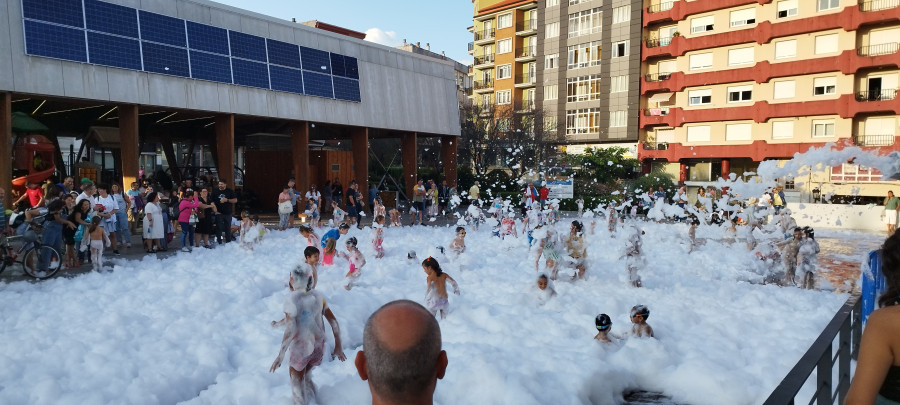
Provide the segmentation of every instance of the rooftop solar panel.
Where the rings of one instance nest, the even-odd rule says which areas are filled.
[[[270,73],[271,87],[273,90],[277,90],[295,93],[299,94],[303,94],[303,88],[302,71],[273,65],[269,66]]]
[[[79,62],[87,62],[86,44],[84,38],[84,31],[50,24],[25,20],[26,54],[62,59]]]
[[[267,41],[269,63],[295,68],[300,69],[301,67],[299,49],[297,45],[275,40],[269,39]]]
[[[86,25],[87,29],[134,38],[139,38],[138,33],[138,27],[137,14],[135,9],[121,6],[96,0],[85,0],[84,4],[85,8]]]
[[[232,83],[231,74],[230,58],[223,56],[206,53],[192,50],[190,53],[191,73],[193,78],[208,80],[226,83]]]
[[[357,102],[361,102],[360,97],[359,82],[356,80],[339,77],[333,77],[334,89],[335,99],[337,99]]]
[[[188,21],[187,26],[188,44],[189,48],[199,50],[216,53],[229,56],[228,35],[227,30],[220,28]]]
[[[126,38],[100,33],[88,32],[88,45],[89,63],[135,70],[142,70],[140,45],[138,40]]]
[[[356,79],[359,79],[358,64],[357,58],[352,57],[344,56],[345,70],[345,77]]]
[[[332,74],[338,76],[345,76],[344,56],[336,53],[331,53],[330,58]]]
[[[234,84],[237,84],[268,89],[269,87],[268,69],[266,64],[239,59],[232,59],[232,64]]]
[[[230,40],[231,56],[236,57],[253,60],[265,63],[267,62],[266,51],[266,42],[265,38],[241,33],[233,31],[229,31]]]
[[[152,43],[144,41],[142,45],[143,55],[144,70],[150,72],[186,77],[190,77],[188,61],[188,53],[187,49]]]
[[[329,98],[334,98],[334,94],[332,86],[332,76],[324,74],[320,74],[308,71],[303,71],[304,92],[305,94]]]
[[[320,73],[324,73],[331,74],[329,53],[324,51],[314,49],[300,46],[300,50],[303,69]]]
[[[84,23],[81,0],[22,0],[23,14],[25,18],[67,25],[82,28],[84,27]]]
[[[165,44],[183,47],[187,46],[184,20],[145,11],[141,10],[139,14],[140,18],[140,32],[142,40],[157,42]]]

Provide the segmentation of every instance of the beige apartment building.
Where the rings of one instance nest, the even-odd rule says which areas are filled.
[[[711,184],[719,177],[755,171],[762,160],[788,160],[795,154],[833,141],[842,146],[857,146],[883,154],[900,149],[896,139],[900,104],[897,94],[900,59],[900,0],[720,0],[672,1],[646,0],[643,5],[643,27],[640,134],[639,154],[645,171],[664,170],[691,187]],[[791,201],[810,202],[818,195],[834,195],[837,199],[866,195],[872,203],[899,184],[895,181],[881,181],[881,173],[866,167],[848,163],[829,167],[798,178],[779,178]]]

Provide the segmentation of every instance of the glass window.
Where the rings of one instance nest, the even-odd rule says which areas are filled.
[[[693,106],[696,105],[703,105],[711,103],[711,97],[712,89],[704,89],[702,90],[693,90],[688,92],[689,100],[689,105]]]
[[[544,86],[544,100],[556,100],[558,97],[558,86],[554,84],[555,85],[550,85]]]
[[[747,85],[743,86],[728,87],[727,91],[728,95],[728,103],[739,102],[748,102],[752,101],[752,85]]]
[[[812,120],[812,137],[833,137],[835,134],[835,124],[833,120]]]
[[[611,86],[610,93],[624,92],[628,91],[629,83],[629,75],[621,75],[619,76],[613,76],[611,79]]]
[[[714,29],[714,16],[706,16],[704,17],[695,18],[691,20],[691,33],[701,33],[711,31]]]
[[[511,38],[507,38],[499,41],[497,41],[497,54],[502,54],[512,52],[512,40]]]
[[[600,100],[600,86],[601,80],[600,75],[589,75],[591,76],[586,76],[571,78],[567,78],[567,102],[573,102],[595,100]]]
[[[814,78],[814,96],[827,95],[831,95],[836,93],[836,77],[823,77],[819,78]]]
[[[624,5],[626,6],[617,7],[613,8],[612,13],[613,11],[613,16],[612,23],[615,24],[630,21],[631,11],[631,5]]]
[[[560,28],[559,22],[555,22],[547,24],[546,23],[545,34],[545,38],[551,38],[558,37],[559,35],[559,26]]]
[[[556,53],[554,54],[546,55],[545,57],[545,61],[544,68],[547,69],[555,69],[559,67],[559,55],[560,54]]]
[[[498,23],[498,29],[508,28],[512,26],[512,13],[508,13],[500,15],[497,17]]]
[[[568,47],[567,69],[573,69],[591,66],[596,66],[600,64],[601,41],[594,41],[589,43],[585,43]]]
[[[587,109],[568,110],[566,113],[566,134],[569,135],[595,133],[599,133],[599,108],[589,108]]]
[[[627,126],[627,110],[620,110],[618,111],[610,111],[610,115],[609,126],[611,128],[619,127],[623,127]]]
[[[505,65],[501,65],[497,67],[497,79],[507,79],[511,77],[511,64],[507,64]]]
[[[818,0],[818,10],[821,11],[832,9],[839,7],[840,3],[840,0]]]
[[[511,104],[511,91],[509,90],[503,90],[501,91],[497,91],[496,94],[497,104],[500,105],[506,105]]]
[[[602,15],[600,7],[589,10],[587,10],[571,14],[569,14],[568,27],[568,38],[595,33],[600,33],[602,25],[601,19]]]
[[[559,0],[547,0],[546,5],[547,8],[554,7],[559,5]]]
[[[798,9],[797,0],[786,0],[777,2],[777,18],[785,18],[797,15]]]
[[[713,64],[713,55],[710,51],[709,53],[705,53],[690,55],[689,60],[690,70],[697,70],[711,68]]]
[[[750,8],[746,9],[738,10],[730,12],[730,27],[737,27],[756,23],[755,22],[756,10],[755,8]]]
[[[614,58],[628,56],[629,54],[629,39],[624,41],[616,42],[612,44],[612,57]]]

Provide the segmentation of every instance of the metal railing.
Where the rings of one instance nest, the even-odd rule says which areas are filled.
[[[669,80],[671,76],[671,73],[658,73],[656,74],[646,74],[645,77],[645,81],[648,82],[655,82]]]
[[[881,89],[880,91],[876,92],[865,91],[857,92],[855,96],[856,101],[861,102],[877,101],[890,100],[895,100],[897,93],[897,89]]]
[[[900,6],[900,0],[868,0],[864,1],[859,1],[859,10],[863,12],[867,12],[884,10],[894,8]]]
[[[869,147],[882,146],[892,146],[895,142],[895,136],[891,134],[876,135],[861,134],[854,136],[854,143],[859,146]]]
[[[666,142],[644,142],[643,145],[644,150],[667,150],[668,148],[668,143]]]
[[[795,397],[814,371],[816,372],[815,394],[809,401],[801,400],[800,403],[804,403],[822,405],[826,404],[843,403],[850,385],[850,357],[857,358],[862,327],[861,316],[861,300],[859,294],[850,297],[838,311],[823,331],[800,360],[770,395],[763,405],[794,405]],[[838,340],[837,354],[833,355],[833,342],[837,336]],[[836,365],[838,379],[835,383],[832,377]]]
[[[647,9],[648,13],[656,13],[660,12],[667,11],[673,8],[674,2],[675,1],[668,1],[670,2],[665,2],[658,4],[649,6]]]
[[[663,46],[668,46],[671,42],[673,37],[665,37],[663,38],[653,39],[647,40],[645,41],[647,49],[648,48],[653,48]]]
[[[491,88],[493,87],[494,81],[492,80],[485,80],[483,81],[475,81],[473,87],[475,91],[479,90]]]
[[[643,112],[644,116],[665,116],[669,115],[669,107],[661,107],[657,108],[649,108],[643,109]]]
[[[474,34],[474,41],[478,41],[492,39],[495,37],[495,29],[491,29],[476,31]]]
[[[857,51],[858,56],[875,56],[892,54],[898,52],[900,49],[900,43],[892,42],[894,43],[888,43],[876,45],[864,46],[859,47]]]
[[[515,82],[515,84],[534,84],[536,81],[536,75],[534,74],[519,74],[521,75],[516,75]]]
[[[518,112],[530,112],[534,110],[534,107],[535,103],[533,99],[523,99],[525,100],[521,100],[518,104],[518,108],[515,110]]]
[[[537,19],[524,19],[526,20],[519,21],[516,25],[516,32],[529,31],[537,29]]]
[[[476,66],[486,64],[490,64],[494,62],[495,58],[495,54],[485,54],[487,55],[476,56],[474,59],[474,65]]]
[[[518,58],[532,58],[536,56],[536,47],[531,46],[529,47],[518,48],[515,54],[517,59]]]

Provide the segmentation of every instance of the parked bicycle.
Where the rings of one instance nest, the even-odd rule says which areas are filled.
[[[42,245],[41,240],[40,227],[29,225],[23,235],[10,236],[0,235],[0,273],[17,262],[21,264],[25,274],[38,279],[46,279],[54,276],[61,268],[61,254],[51,246]],[[22,242],[18,249],[14,249],[13,244]]]

